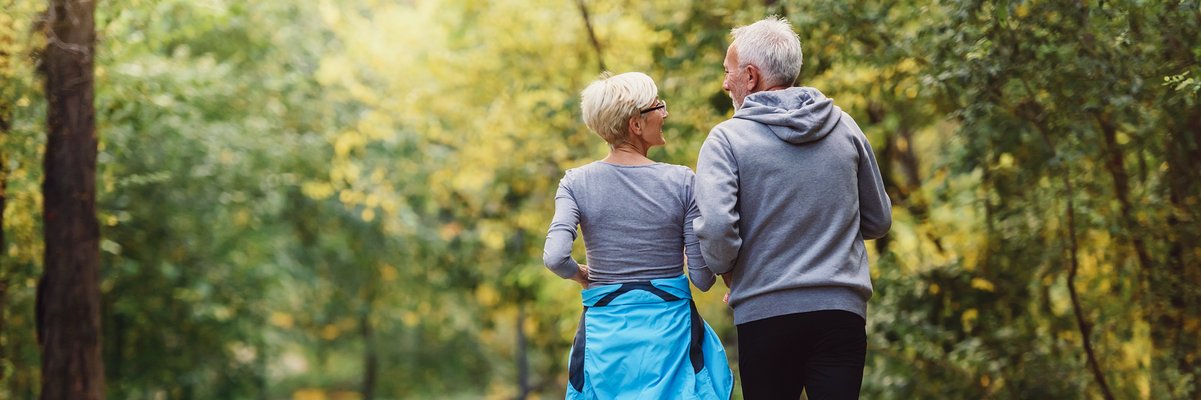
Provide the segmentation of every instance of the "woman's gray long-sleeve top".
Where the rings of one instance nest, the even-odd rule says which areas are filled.
[[[544,264],[561,278],[570,278],[578,272],[578,265],[571,255],[573,243],[577,235],[577,225],[582,228],[591,281],[594,285],[641,281],[678,276],[682,273],[687,255],[689,278],[697,288],[707,291],[715,282],[715,275],[706,267],[692,225],[699,213],[694,198],[695,175],[688,167],[661,163],[635,166],[619,165],[598,161],[566,172],[560,183],[555,198],[556,210],[548,232],[543,255]]]

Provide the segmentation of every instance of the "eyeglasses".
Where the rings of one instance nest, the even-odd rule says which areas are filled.
[[[640,114],[643,114],[661,109],[665,109],[667,105],[665,100],[659,99],[655,105],[649,108],[641,110]]]

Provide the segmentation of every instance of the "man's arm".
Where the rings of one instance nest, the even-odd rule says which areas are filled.
[[[703,292],[708,291],[715,282],[715,275],[707,266],[706,262],[701,253],[699,242],[694,231],[694,223],[699,214],[695,199],[695,175],[689,170],[687,174],[690,181],[686,188],[686,201],[687,208],[683,233],[683,237],[689,278],[696,287]]]
[[[863,134],[859,131],[859,147],[858,187],[860,208],[860,232],[865,240],[878,239],[886,235],[890,229],[892,221],[891,214],[891,202],[885,190],[880,171],[870,144]]]
[[[693,221],[694,229],[700,243],[701,253],[710,270],[718,274],[728,273],[733,267],[742,243],[738,227],[740,216],[737,206],[739,191],[737,164],[729,144],[722,133],[715,128],[702,145],[698,159],[697,172],[696,201],[701,215]]]

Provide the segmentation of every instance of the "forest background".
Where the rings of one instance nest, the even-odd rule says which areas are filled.
[[[1009,1],[469,0],[317,0],[309,2],[210,0],[114,0],[95,2],[94,101],[98,147],[95,194],[99,228],[100,344],[108,399],[237,399],[560,398],[565,388],[567,354],[579,313],[578,287],[549,273],[539,259],[562,171],[605,156],[607,147],[580,122],[578,92],[603,71],[646,71],[671,105],[664,147],[650,151],[653,159],[692,167],[707,130],[733,113],[720,84],[729,29],[776,13],[790,19],[800,35],[806,58],[798,84],[819,88],[859,122],[875,149],[894,208],[894,225],[887,238],[869,243],[875,292],[869,308],[869,348],[863,390],[864,398],[1197,398],[1201,393],[1201,51],[1201,14],[1197,1]],[[56,37],[47,34],[47,1],[0,0],[0,205],[3,209],[0,267],[0,399],[33,399],[44,389],[34,307],[46,250],[42,204],[48,113],[43,59]],[[698,297],[698,306],[737,359],[735,330],[720,286]]]

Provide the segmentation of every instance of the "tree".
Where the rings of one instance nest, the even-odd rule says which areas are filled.
[[[39,340],[43,355],[41,398],[46,400],[73,399],[99,400],[104,398],[105,383],[100,344],[100,288],[99,283],[100,235],[95,206],[96,159],[98,150],[93,108],[94,14],[95,2],[83,0],[55,0],[48,10],[47,45],[44,56],[45,91],[49,102],[47,124],[49,129],[45,158],[44,205],[45,253],[44,270],[38,289]]]

